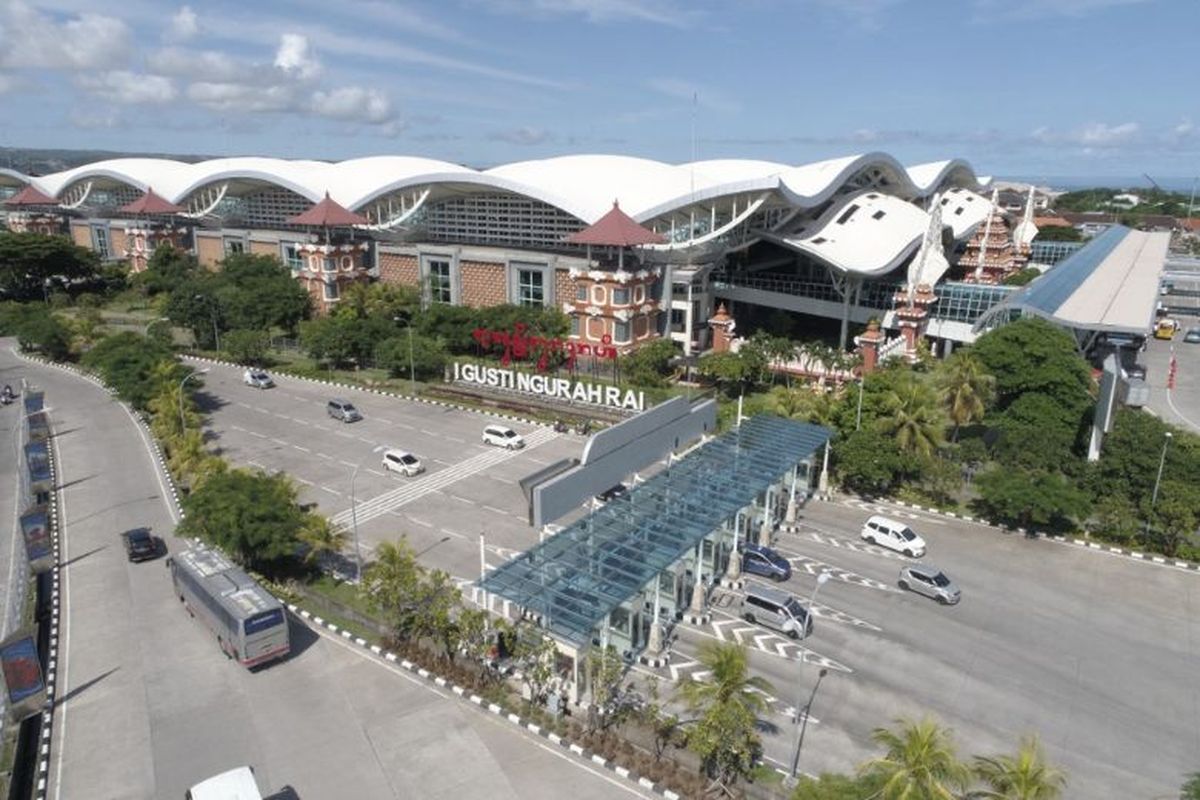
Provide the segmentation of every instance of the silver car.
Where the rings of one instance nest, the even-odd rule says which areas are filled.
[[[901,568],[898,583],[901,589],[912,591],[929,597],[944,605],[957,604],[961,599],[961,589],[938,568],[927,565],[918,564]]]

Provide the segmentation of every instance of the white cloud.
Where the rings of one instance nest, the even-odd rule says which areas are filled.
[[[1111,146],[1125,143],[1136,137],[1141,127],[1136,122],[1128,122],[1122,124],[1111,126],[1104,123],[1092,123],[1085,126],[1077,135],[1078,142],[1088,146]]]
[[[669,0],[477,0],[477,4],[483,5],[496,12],[535,17],[562,16],[580,16],[593,23],[623,22],[627,21],[642,22],[681,28],[690,26],[698,19],[698,12],[683,4],[678,4]]]
[[[194,37],[199,31],[198,16],[189,6],[184,5],[174,15],[164,37],[171,41],[185,41]]]
[[[197,81],[220,82],[242,82],[262,77],[268,81],[274,77],[274,68],[257,68],[226,53],[208,50],[202,51],[171,47],[154,51],[147,56],[146,65],[156,73],[180,77]]]
[[[1183,120],[1172,128],[1170,134],[1171,138],[1178,140],[1189,138],[1196,130],[1194,124],[1189,120]]]
[[[336,119],[351,120],[372,123],[385,123],[392,117],[389,99],[379,90],[353,86],[346,86],[327,91],[315,91],[311,99],[311,111],[318,115]]]
[[[112,129],[121,127],[122,122],[115,108],[91,109],[86,110],[80,109],[73,110],[70,116],[70,122],[77,128],[90,130],[103,129]]]
[[[1058,17],[1081,18],[1113,8],[1150,2],[1153,0],[974,0],[974,20],[982,22],[1041,19]]]
[[[157,75],[135,73],[125,70],[114,70],[96,74],[83,74],[77,77],[78,85],[99,98],[122,105],[164,104],[175,99],[177,95],[176,87],[169,78]]]
[[[525,126],[519,128],[492,132],[487,136],[490,140],[525,146],[530,146],[544,143],[552,138],[549,132],[540,128]]]
[[[321,65],[311,52],[308,38],[301,34],[283,33],[274,60],[274,66],[287,74],[302,80],[310,80],[318,76],[321,70]]]
[[[0,73],[0,95],[4,94],[12,90],[15,86],[12,76]]]
[[[79,71],[111,68],[123,65],[133,48],[131,31],[123,21],[114,17],[86,12],[60,23],[19,1],[0,3],[0,66],[22,68]]]
[[[194,102],[208,109],[222,113],[230,112],[253,113],[275,113],[299,110],[298,95],[296,87],[287,85],[261,86],[224,82],[195,82],[188,86],[187,97]]]

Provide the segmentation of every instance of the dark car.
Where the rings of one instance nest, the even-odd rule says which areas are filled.
[[[1184,341],[1187,343],[1200,343],[1200,328],[1194,328],[1187,331],[1184,337]]]
[[[778,581],[786,581],[791,577],[792,571],[791,564],[775,550],[764,546],[750,544],[742,547],[742,568],[744,572]]]
[[[603,502],[609,502],[625,495],[628,491],[628,487],[622,483],[618,483],[595,496],[597,500]]]
[[[147,528],[136,528],[126,531],[121,534],[129,561],[138,562],[152,559],[158,556],[160,551],[160,543],[157,537],[153,536]]]

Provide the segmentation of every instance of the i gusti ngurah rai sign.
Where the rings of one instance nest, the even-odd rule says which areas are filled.
[[[644,410],[644,395],[642,391],[624,390],[617,387],[549,375],[525,373],[511,369],[492,367],[471,363],[453,362],[453,381],[491,388],[506,390],[576,403],[588,404],[618,409],[639,411]]]

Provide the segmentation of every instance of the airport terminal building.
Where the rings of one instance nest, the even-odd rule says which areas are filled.
[[[907,286],[938,286],[939,301],[930,310],[929,335],[969,342],[972,322],[1012,292],[969,265],[954,272],[955,257],[990,224],[995,206],[979,192],[986,183],[961,159],[905,167],[885,153],[870,153],[797,166],[765,161],[730,159],[674,164],[616,155],[576,155],[521,162],[483,170],[422,158],[384,155],[335,163],[244,157],[186,163],[162,159],[115,159],[38,177],[0,169],[0,195],[12,230],[58,230],[109,259],[127,259],[136,270],[163,241],[188,249],[208,267],[239,251],[277,256],[308,286],[318,310],[328,310],[354,281],[374,280],[420,286],[428,302],[481,307],[505,302],[559,308],[570,317],[573,340],[627,349],[655,337],[672,337],[689,354],[710,349],[710,320],[719,305],[755,304],[843,321],[860,324],[875,316],[895,330],[896,295]],[[649,233],[635,242],[618,236],[593,246],[581,235],[615,213]]]

